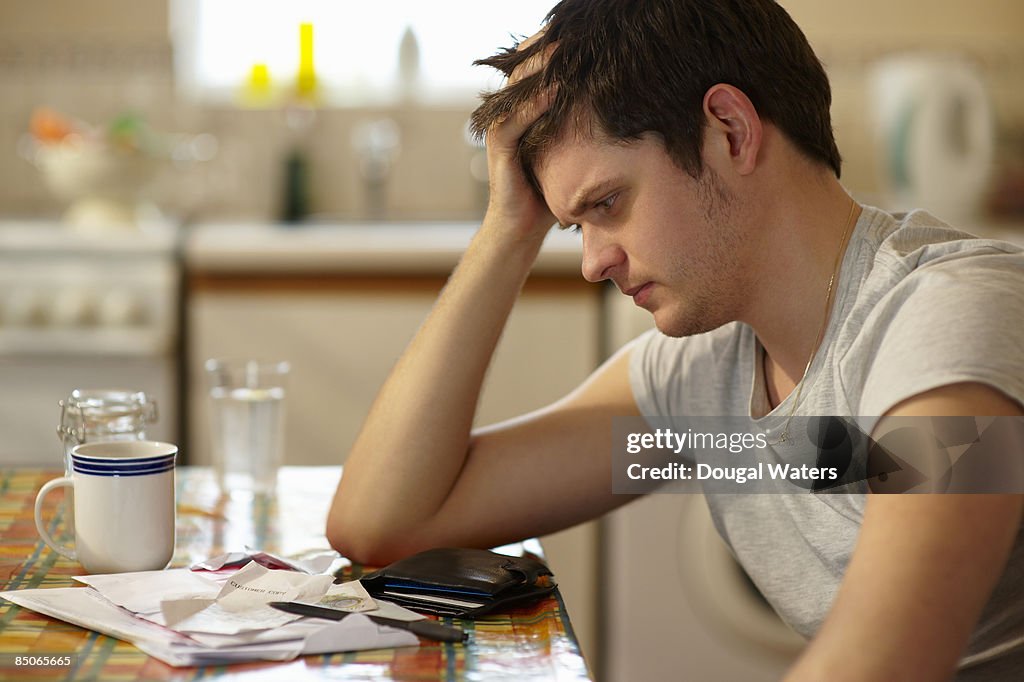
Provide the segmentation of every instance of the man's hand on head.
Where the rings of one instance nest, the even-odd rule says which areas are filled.
[[[534,86],[535,93],[506,114],[495,116],[486,128],[486,141],[489,176],[490,199],[485,224],[500,224],[502,229],[515,230],[525,235],[544,235],[554,222],[554,218],[544,201],[528,180],[519,158],[519,148],[522,137],[550,107],[556,93],[554,86]],[[518,64],[509,75],[503,90],[522,88],[530,81],[539,81],[556,44],[550,44]],[[527,50],[543,36],[542,30],[521,43],[516,51]]]

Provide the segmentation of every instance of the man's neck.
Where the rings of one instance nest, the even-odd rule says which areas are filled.
[[[860,210],[836,180],[819,180],[811,184],[791,182],[785,186],[798,188],[786,202],[774,202],[774,210],[765,213],[759,231],[758,265],[753,280],[758,286],[752,291],[742,319],[752,326],[765,350],[765,377],[769,400],[773,406],[782,401],[800,381],[824,337],[827,324],[838,298],[841,261]]]

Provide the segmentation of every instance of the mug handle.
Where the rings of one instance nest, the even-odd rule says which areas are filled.
[[[78,560],[73,548],[61,545],[54,540],[47,530],[42,518],[42,504],[46,495],[57,487],[66,487],[73,488],[73,480],[69,477],[61,477],[50,481],[43,485],[37,494],[34,509],[34,519],[37,530],[44,541],[49,547],[63,556],[72,560]]]

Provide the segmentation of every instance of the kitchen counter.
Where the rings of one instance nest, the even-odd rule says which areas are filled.
[[[405,222],[401,223],[363,223],[291,225],[248,223],[202,223],[189,228],[184,241],[185,264],[192,273],[227,275],[259,274],[263,275],[308,274],[420,276],[425,275],[446,276],[455,266],[478,227],[476,222]],[[534,274],[580,279],[582,240],[579,235],[552,228],[533,269]],[[1024,227],[1016,224],[994,224],[967,228],[977,234],[1024,244]]]
[[[294,226],[238,223],[200,224],[191,228],[185,240],[184,255],[186,266],[192,272],[219,274],[259,273],[263,274],[308,273],[367,275],[385,273],[391,275],[446,275],[453,269],[478,227],[478,223],[446,222],[322,224]],[[582,240],[578,235],[553,229],[547,238],[533,270],[537,275],[580,278]]]

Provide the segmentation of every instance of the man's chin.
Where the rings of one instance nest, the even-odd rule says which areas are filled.
[[[652,314],[656,328],[664,335],[675,338],[679,338],[692,335],[694,333],[691,329],[691,325],[684,324],[681,320],[675,319],[667,315],[660,315],[656,312]]]
[[[652,313],[655,325],[662,334],[674,338],[681,338],[704,333],[722,326],[722,323],[711,325],[709,320],[689,315],[669,314],[669,311],[657,310]]]

